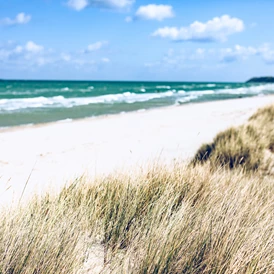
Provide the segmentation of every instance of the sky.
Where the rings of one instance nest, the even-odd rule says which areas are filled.
[[[162,81],[202,81],[243,82],[254,76],[274,76],[274,0],[268,0],[160,0],[55,0],[0,0],[0,79],[105,80]]]

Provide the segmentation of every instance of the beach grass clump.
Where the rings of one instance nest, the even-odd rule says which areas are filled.
[[[249,124],[251,124],[259,134],[261,143],[265,146],[265,148],[271,150],[269,151],[273,152],[274,142],[274,129],[273,125],[274,121],[274,106],[269,106],[258,110],[255,114],[251,116],[249,120]]]
[[[40,199],[36,198],[28,204],[17,209],[1,212],[0,217],[1,224],[0,231],[0,273],[268,273],[273,272],[274,246],[273,242],[274,236],[274,206],[273,199],[274,195],[273,180],[269,177],[264,178],[237,170],[232,171],[223,168],[213,171],[207,164],[191,167],[178,163],[173,168],[157,167],[135,175],[114,175],[92,182],[82,179],[67,187],[58,195],[48,195]],[[99,256],[93,254],[94,248],[102,251]]]
[[[194,164],[200,163],[204,163],[209,160],[213,166],[223,166],[232,169],[236,167],[243,167],[247,170],[257,170],[263,161],[264,154],[263,151],[263,146],[261,143],[259,134],[256,131],[251,125],[247,125],[236,128],[231,128],[225,131],[220,133],[216,136],[211,144],[204,144],[197,152],[192,162]]]
[[[76,220],[80,218],[79,211],[75,212],[71,211],[63,216],[63,204],[59,203],[48,203],[46,198],[41,201],[34,198],[27,206],[19,207],[2,212],[0,216],[0,273],[72,273],[79,268],[82,263],[84,256],[84,249],[81,245],[81,228]]]

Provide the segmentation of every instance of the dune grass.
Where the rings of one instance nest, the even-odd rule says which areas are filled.
[[[192,165],[201,164],[206,162],[210,162],[212,167],[216,167],[223,166],[232,169],[238,167],[242,167],[247,171],[251,171],[269,169],[268,165],[270,164],[266,156],[268,152],[273,153],[274,151],[274,106],[270,106],[263,109],[261,109],[250,118],[247,124],[236,128],[230,128],[218,134],[214,139],[212,143],[202,145],[192,160]]]
[[[28,204],[1,211],[0,216],[0,273],[142,273],[274,273],[274,196],[273,177],[270,172],[266,177],[261,174],[266,149],[272,154],[270,147],[274,116],[271,106],[267,111],[261,110],[251,117],[247,125],[232,129],[218,135],[210,145],[205,145],[196,155],[192,164],[177,163],[172,168],[156,165],[134,175],[116,174],[89,182],[88,178],[81,178],[62,190],[58,195],[47,194],[43,197],[35,197]]]
[[[248,170],[257,170],[263,161],[263,150],[264,148],[260,141],[260,137],[252,126],[248,125],[249,126],[242,126],[238,128],[231,128],[225,131],[218,134],[215,138],[211,144],[206,144],[201,147],[196,154],[193,161],[194,165],[198,162],[203,163],[207,161],[210,161],[214,167],[221,165],[232,169],[236,167],[241,166]]]

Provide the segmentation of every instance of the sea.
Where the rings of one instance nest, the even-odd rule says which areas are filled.
[[[192,104],[201,102],[258,96],[262,96],[270,94],[274,94],[274,84],[240,83],[200,82],[147,82],[115,81],[46,81],[0,80],[0,128],[22,125],[28,125],[58,121],[60,122],[89,117],[114,114],[122,114],[133,111],[145,111],[149,109],[177,105]]]

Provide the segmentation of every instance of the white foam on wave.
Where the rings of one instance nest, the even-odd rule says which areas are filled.
[[[162,85],[164,86],[156,86],[157,89],[171,89],[171,87],[169,86]]]
[[[177,100],[176,99],[176,104],[181,104],[189,102],[198,98],[200,96],[198,95],[190,95],[186,96]]]
[[[205,95],[211,95],[216,94],[214,95],[223,94],[228,94],[237,95],[244,94],[249,95],[247,94],[262,96],[267,92],[272,93],[270,92],[274,93],[274,84],[262,84],[264,85],[259,85],[246,87],[234,88],[226,88],[218,90],[209,90],[193,91],[185,92],[184,90],[180,91],[178,91],[178,93],[180,97],[177,99],[176,104],[180,103],[178,104],[189,102]]]
[[[274,92],[274,84],[264,84],[262,85],[252,86],[248,87],[232,88],[227,88],[219,90],[217,90],[214,92],[221,94],[223,93],[228,94],[259,94],[265,92]]]
[[[66,118],[66,119],[59,120],[56,122],[61,123],[66,123],[71,122],[74,120],[70,118]]]
[[[145,112],[147,110],[145,109],[139,109],[136,111],[140,113],[141,112]]]
[[[0,92],[0,95],[5,95],[3,96],[12,95],[33,95],[34,93],[28,90],[24,91],[17,91],[12,90],[8,91]]]
[[[67,87],[63,88],[62,87],[61,91],[67,91],[71,90]]]
[[[177,86],[177,88],[188,89],[188,90],[193,88],[196,87],[192,84],[188,84],[186,85],[181,85]]]
[[[93,97],[79,98],[66,98],[63,96],[56,96],[48,98],[42,96],[33,98],[11,99],[0,99],[0,111],[10,111],[31,108],[68,108],[78,106],[82,106],[92,104],[101,104],[126,103],[145,102],[154,99],[158,99],[172,96],[175,94],[170,91],[167,92],[157,93],[139,94],[127,92],[119,94],[112,94]]]
[[[56,105],[65,98],[62,96],[57,96],[49,98],[44,97],[40,96],[40,97],[31,98],[11,99],[1,99],[0,102],[0,110],[4,110],[9,111],[18,109],[33,108],[40,108],[46,106],[51,106]]]
[[[217,90],[195,90],[191,91],[179,90],[170,90],[161,92],[149,93],[135,93],[127,91],[123,93],[115,94],[110,94],[98,96],[67,98],[63,96],[46,97],[42,96],[31,98],[0,99],[0,112],[21,110],[22,109],[49,108],[69,108],[78,106],[82,106],[94,104],[105,104],[126,103],[131,104],[137,102],[144,102],[157,99],[163,99],[171,97],[179,103],[189,102],[203,96],[208,96],[208,100],[211,95],[217,96],[223,94],[231,94],[235,95],[240,94],[246,94],[257,95],[270,93],[274,93],[274,84],[265,84],[261,85],[246,86],[235,88],[225,88]]]
[[[203,95],[210,95],[215,93],[215,91],[211,90],[205,90],[197,91],[196,90],[192,91],[186,92],[186,94],[192,94],[200,96]]]
[[[232,88],[228,88],[228,86],[225,86],[224,89],[214,90],[198,90],[188,91],[180,90],[179,89],[178,94],[185,95],[192,95],[190,94],[202,96],[203,95],[208,95],[217,94],[215,95],[222,94],[230,94],[235,95],[240,94],[238,95],[245,94],[261,94],[264,92],[274,92],[274,84],[264,84],[262,85],[252,86],[246,87]]]

